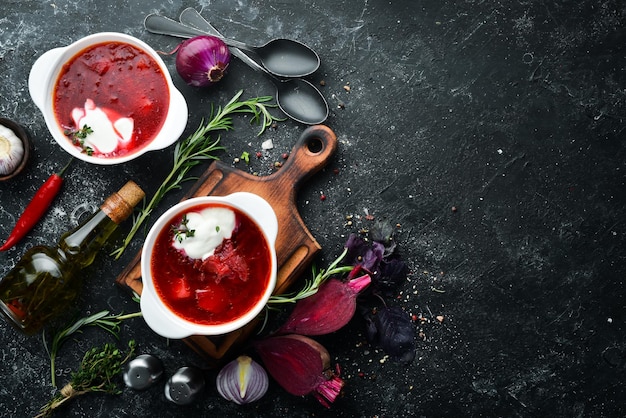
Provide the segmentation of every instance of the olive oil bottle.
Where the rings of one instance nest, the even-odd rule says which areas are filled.
[[[62,235],[56,246],[35,246],[28,250],[17,264],[0,282],[0,309],[13,325],[27,334],[35,334],[51,319],[67,309],[80,292],[83,280],[81,270],[90,265],[107,240],[121,222],[130,216],[134,208],[144,198],[144,193],[140,187],[130,180],[117,192],[108,197],[96,212],[74,229]]]

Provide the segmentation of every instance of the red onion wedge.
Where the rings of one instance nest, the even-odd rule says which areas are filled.
[[[304,299],[299,300],[291,314],[283,326],[278,330],[279,334],[295,333],[309,336],[326,334],[336,331],[346,325],[354,315],[356,308],[356,296],[371,283],[370,275],[366,274],[348,281],[343,281],[335,279],[331,279],[322,284],[316,293]]]
[[[282,335],[268,338],[254,342],[254,345],[270,375],[289,393],[298,396],[312,394],[322,405],[329,408],[341,391],[345,382],[339,377],[339,367],[333,372],[330,368],[330,356],[327,350],[316,341],[308,337],[300,335]]]
[[[253,402],[264,396],[268,388],[268,377],[266,372],[263,367],[249,357],[244,355],[226,364],[220,371],[216,379],[216,385],[218,393],[225,399],[240,405]]]
[[[203,35],[188,39],[182,42],[177,49],[176,62],[176,67],[177,71],[183,80],[188,84],[192,86],[201,87],[209,86],[219,81],[225,74],[230,61],[230,52],[226,44],[220,39],[216,37],[208,35]]]

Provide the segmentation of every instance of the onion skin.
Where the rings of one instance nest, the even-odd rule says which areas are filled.
[[[256,341],[254,345],[270,375],[289,393],[297,396],[312,395],[323,405],[328,409],[340,393],[345,383],[339,376],[339,366],[334,373],[330,368],[330,356],[327,350],[315,340],[305,336],[293,334],[274,336],[262,340]]]
[[[220,39],[216,37],[208,35],[203,35],[184,40],[177,49],[176,62],[176,68],[178,73],[187,84],[197,87],[205,87],[210,86],[218,82],[225,74],[229,64],[231,56],[227,45]]]
[[[216,379],[217,392],[225,399],[240,405],[247,404],[256,401],[264,396],[268,389],[269,383],[268,375],[262,366],[247,356],[243,355],[225,365],[220,371]]]
[[[291,314],[285,323],[278,331],[279,334],[285,334],[294,333],[311,336],[327,334],[338,330],[347,324],[354,315],[356,308],[356,296],[371,283],[371,277],[366,274],[346,282],[335,279],[331,279],[322,284],[316,293],[304,299],[299,300]]]

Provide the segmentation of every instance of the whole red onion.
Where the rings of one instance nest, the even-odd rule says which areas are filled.
[[[230,61],[230,52],[227,45],[220,39],[216,37],[208,35],[203,35],[184,40],[177,49],[176,62],[177,72],[186,83],[192,86],[200,87],[209,86],[219,81],[225,74]]]

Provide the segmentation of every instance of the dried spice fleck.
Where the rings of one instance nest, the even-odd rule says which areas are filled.
[[[282,153],[281,157],[285,160],[288,159],[289,155],[289,153],[285,153],[287,152],[283,153]]]
[[[320,86],[324,86],[326,85],[326,81],[324,80],[320,80],[319,84]]]
[[[323,201],[324,201],[328,198],[327,197],[326,195],[322,193],[320,196],[320,200]]]

